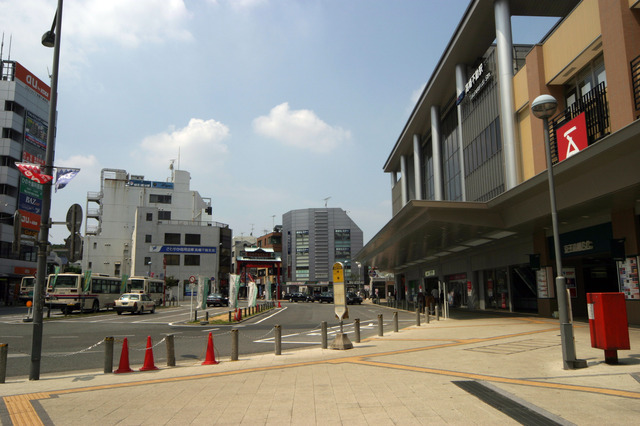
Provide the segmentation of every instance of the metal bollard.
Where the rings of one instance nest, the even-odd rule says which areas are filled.
[[[393,316],[393,320],[394,332],[396,332],[396,334],[399,330],[398,329],[398,312],[396,311],[394,311]]]
[[[430,317],[428,309],[425,309],[425,321],[428,325],[430,321]]]
[[[281,355],[281,326],[279,325],[275,325],[274,329],[275,339],[274,337],[275,347],[275,355]]]
[[[416,308],[416,326],[420,326],[421,325],[420,320],[420,308]]]
[[[322,345],[322,349],[327,349],[328,347],[327,328],[327,322],[325,321],[324,320],[321,324]]]
[[[354,339],[355,343],[359,343],[361,342],[360,331],[360,319],[358,318],[357,317],[354,321]]]
[[[206,313],[205,317],[207,322],[209,321],[209,313],[207,310]]]
[[[8,355],[8,344],[4,343],[0,343],[0,383],[5,383],[6,375],[6,367]]]
[[[378,314],[378,336],[383,336],[384,332],[383,331],[383,316],[382,314]]]
[[[198,312],[196,308],[194,311],[194,316],[193,321],[196,322],[197,322],[198,314]]]
[[[439,321],[440,319],[440,317],[439,306],[436,306],[435,309],[436,320]]]
[[[231,361],[237,361],[238,359],[238,329],[232,329],[231,332],[232,341],[231,356]]]
[[[113,365],[114,343],[114,337],[110,336],[104,338],[105,348],[104,371],[105,374],[112,373],[113,371]]]
[[[167,366],[168,366],[172,367],[176,365],[175,351],[174,340],[174,334],[170,334],[165,337],[166,344],[167,358]]]

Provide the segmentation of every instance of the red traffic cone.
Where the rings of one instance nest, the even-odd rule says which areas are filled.
[[[212,333],[210,332],[209,334],[207,347],[206,358],[202,365],[215,365],[219,363],[219,362],[215,360],[215,354],[213,342]]]
[[[282,301],[278,300],[278,308],[281,308],[281,302]]]
[[[116,373],[128,373],[134,371],[130,367],[129,363],[128,346],[128,342],[126,336],[123,342],[123,346],[122,350],[118,369],[113,372]]]
[[[152,337],[148,336],[147,343],[147,347],[146,347],[144,364],[142,368],[140,368],[140,371],[142,371],[155,370],[159,368],[154,365],[154,359],[152,349],[152,345],[151,338]]]

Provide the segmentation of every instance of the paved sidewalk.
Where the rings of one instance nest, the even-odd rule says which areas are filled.
[[[223,358],[218,365],[182,364],[176,367],[143,372],[136,371],[128,374],[106,374],[95,372],[53,377],[43,375],[40,380],[14,379],[0,385],[0,419],[3,425],[86,425],[176,425],[195,424],[298,425],[487,424],[637,424],[640,414],[640,328],[630,328],[631,351],[619,351],[620,365],[604,364],[604,351],[591,348],[588,324],[575,323],[577,357],[588,360],[588,369],[563,370],[558,321],[534,317],[457,313],[455,318],[410,327],[354,344],[354,349],[343,351],[317,348],[289,351],[284,347],[281,356],[270,354],[243,356],[235,362]]]

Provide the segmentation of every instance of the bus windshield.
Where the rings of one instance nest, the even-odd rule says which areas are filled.
[[[142,279],[130,279],[129,282],[130,290],[140,290],[144,291],[144,280]]]
[[[78,284],[77,285],[79,276],[58,275],[55,284],[55,288],[76,288]],[[49,278],[48,286],[51,286],[52,281],[54,276],[52,274]]]

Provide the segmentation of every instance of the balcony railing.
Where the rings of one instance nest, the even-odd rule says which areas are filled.
[[[552,160],[554,164],[558,162],[556,132],[556,130],[583,112],[585,113],[587,132],[588,145],[592,144],[610,133],[610,120],[605,81],[603,82],[584,95],[568,108],[554,116],[549,120],[550,134],[550,144]]]
[[[640,111],[640,55],[634,59],[630,62],[633,88],[634,93],[635,109],[636,111]]]

